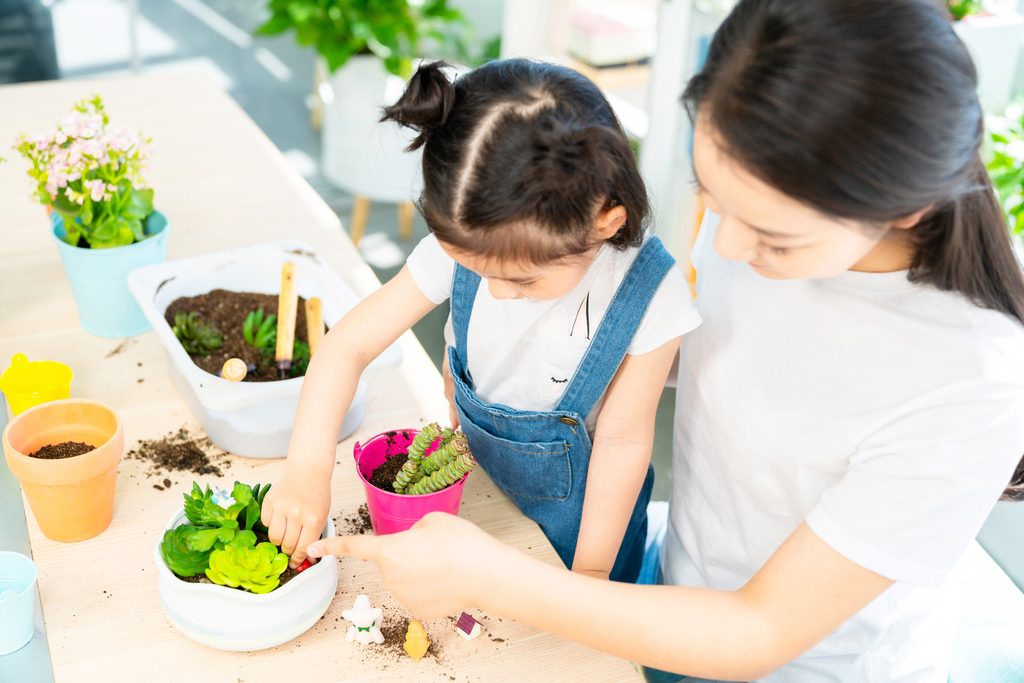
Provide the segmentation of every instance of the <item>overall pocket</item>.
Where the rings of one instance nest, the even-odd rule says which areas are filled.
[[[568,499],[572,490],[572,470],[569,457],[569,446],[565,441],[545,442],[518,442],[494,436],[466,419],[463,413],[461,429],[467,436],[473,455],[497,486],[508,495],[522,498],[564,501]]]

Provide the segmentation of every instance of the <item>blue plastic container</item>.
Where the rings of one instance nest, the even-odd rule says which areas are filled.
[[[128,289],[126,278],[129,272],[138,267],[166,261],[167,241],[171,224],[161,212],[155,210],[146,221],[145,233],[151,237],[131,245],[104,249],[88,249],[69,245],[62,239],[65,235],[63,218],[55,212],[51,216],[53,237],[59,248],[65,272],[72,289],[80,319],[80,325],[85,331],[98,336],[112,338],[130,337],[148,331],[152,327]]]
[[[31,640],[34,632],[33,617],[34,595],[33,587],[37,578],[37,570],[33,561],[24,555],[15,552],[3,551],[0,555],[0,656],[19,650]]]

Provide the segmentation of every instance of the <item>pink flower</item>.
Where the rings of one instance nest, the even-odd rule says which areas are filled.
[[[82,183],[90,192],[91,199],[95,202],[98,202],[104,199],[104,195],[107,188],[105,183],[99,179],[92,180],[87,180]]]

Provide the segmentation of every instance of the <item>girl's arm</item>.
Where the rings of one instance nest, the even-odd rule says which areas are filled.
[[[421,619],[435,619],[475,607],[493,615],[516,620],[623,658],[682,674],[719,680],[754,680],[765,676],[812,648],[887,589],[893,582],[848,560],[822,541],[806,524],[801,524],[746,585],[734,592],[673,586],[643,586],[598,580],[548,565],[492,538],[468,521],[442,513],[431,513],[409,531],[383,537],[351,536],[319,541],[308,548],[312,556],[337,554],[376,561],[383,574],[384,586]]]
[[[594,444],[590,461],[580,531],[571,570],[599,578],[608,578],[614,564],[651,459],[657,405],[664,389],[666,377],[679,348],[681,337],[677,337],[651,352],[637,356],[627,355],[609,386],[596,425]]]
[[[319,537],[328,514],[331,500],[330,483],[336,458],[337,436],[355,393],[361,375],[368,364],[435,306],[417,287],[406,266],[399,274],[355,307],[328,332],[309,363],[301,391],[283,478],[270,489],[262,508],[262,522],[269,527],[269,538],[289,556],[291,566],[296,567],[306,558],[306,545]]]

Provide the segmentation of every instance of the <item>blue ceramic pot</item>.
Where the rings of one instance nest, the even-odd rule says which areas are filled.
[[[100,249],[81,248],[69,245],[62,239],[65,235],[63,218],[55,212],[51,214],[52,235],[59,249],[66,275],[71,286],[80,318],[80,325],[87,332],[102,337],[119,338],[137,335],[152,329],[150,324],[128,289],[126,279],[129,272],[138,267],[166,261],[167,240],[170,232],[170,222],[160,211],[154,211],[147,219],[145,229],[147,239],[128,246]]]

